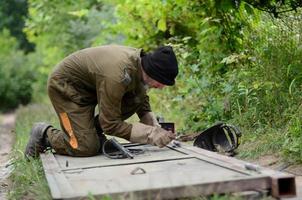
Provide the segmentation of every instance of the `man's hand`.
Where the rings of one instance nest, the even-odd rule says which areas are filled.
[[[140,123],[134,123],[132,126],[131,134],[130,139],[131,142],[145,144],[150,144],[155,145],[161,148],[165,146],[171,142],[176,136],[175,134],[171,132],[161,128],[157,126],[151,126]]]
[[[148,136],[148,141],[147,143],[154,145],[155,145],[161,148],[165,146],[171,142],[172,140],[176,138],[176,137],[175,133],[169,132],[171,131],[166,131],[166,130],[159,127],[153,127],[153,129],[149,135]]]

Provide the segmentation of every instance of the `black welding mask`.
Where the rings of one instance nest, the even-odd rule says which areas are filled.
[[[235,126],[220,122],[200,133],[195,139],[193,145],[207,150],[217,152],[226,153],[230,155],[234,155],[234,150],[238,147],[240,143],[241,131]]]

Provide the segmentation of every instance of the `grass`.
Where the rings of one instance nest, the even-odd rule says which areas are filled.
[[[56,116],[52,110],[51,106],[32,105],[27,106],[19,108],[16,114],[17,115],[16,122],[16,140],[11,157],[13,158],[14,169],[12,173],[10,178],[12,182],[11,189],[8,194],[8,199],[35,199],[46,200],[51,199],[50,192],[44,174],[41,161],[39,159],[28,161],[24,158],[23,152],[25,148],[29,135],[32,126],[34,122],[45,121],[55,123],[56,119],[55,118]]]
[[[276,157],[280,158],[280,161],[295,164],[302,164],[302,152],[301,143],[302,119],[301,115],[302,111],[302,106],[298,106],[300,107],[294,110],[295,111],[290,110],[286,113],[288,120],[282,119],[285,117],[280,115],[280,118],[276,119],[274,125],[268,124],[261,124],[257,127],[252,127],[247,126],[248,122],[246,121],[237,119],[243,128],[242,131],[242,143],[239,147],[238,152],[238,157],[244,159],[256,159],[262,156],[267,155],[273,155]]]
[[[249,132],[250,131],[243,132],[242,136],[242,140],[243,142],[239,147],[237,151],[238,151],[238,153],[237,157],[244,159],[246,158],[249,159],[256,159],[264,155],[271,154],[275,154],[276,156],[280,156],[281,154],[280,149],[281,151],[280,146],[282,146],[284,139],[284,133],[283,135],[279,132],[273,129],[267,129],[267,131],[259,133]]]

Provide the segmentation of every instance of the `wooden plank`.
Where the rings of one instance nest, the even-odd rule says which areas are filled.
[[[266,174],[272,176],[287,176],[290,174],[270,169],[259,166],[258,165],[256,170],[247,170],[246,166],[250,165],[254,165],[253,164],[242,160],[237,159],[233,157],[230,157],[218,154],[219,153],[209,151],[199,148],[196,147],[183,144],[181,148],[174,149],[176,148],[169,146],[169,148],[197,157],[203,160],[206,160],[214,164],[216,164],[220,166],[230,168],[235,170],[242,171],[243,169],[243,173],[260,174],[258,173]]]
[[[121,196],[125,198],[130,194],[129,198],[142,199],[146,197],[153,199],[156,197],[167,198],[175,198],[202,195],[206,195],[215,193],[232,192],[240,191],[248,189],[268,189],[270,185],[270,181],[269,177],[261,175],[250,177],[243,174],[222,168],[199,160],[195,158],[190,159],[140,164],[135,164],[118,166],[101,168],[94,168],[78,171],[74,173],[70,171],[65,173],[67,178],[72,184],[76,191],[84,188],[90,188],[85,191],[82,190],[81,196],[85,196],[90,192],[97,196],[103,197],[109,194],[114,197]],[[133,175],[130,173],[138,167],[144,169],[145,173]]]
[[[127,164],[137,163],[152,162],[170,159],[170,160],[177,159],[188,158],[193,157],[188,154],[172,150],[166,147],[161,149],[157,147],[149,145],[135,145],[130,148],[136,148],[143,149],[144,153],[135,156],[134,159],[111,159],[101,155],[90,157],[74,157],[59,155],[55,155],[57,161],[58,161],[59,165],[62,170],[85,169],[97,167],[101,167],[118,165]]]
[[[199,159],[213,164],[218,166],[243,173],[247,175],[250,175],[259,174],[259,172],[251,170],[247,170],[244,166],[248,163],[247,162],[241,161],[232,157],[222,156],[224,155],[219,155],[218,153],[209,151],[199,148],[191,146],[184,144],[181,145],[183,146],[177,148],[170,146],[168,147],[174,150],[187,154],[195,157]]]
[[[240,160],[233,157],[229,157],[220,155],[214,152],[208,151],[203,149],[190,146],[184,144],[178,151],[189,154],[193,155],[203,160],[206,160],[213,163],[217,164],[217,165],[238,171],[249,171],[249,174],[253,173],[260,174],[268,175],[271,180],[271,184],[272,196],[277,198],[282,197],[295,197],[297,192],[296,191],[296,185],[295,176],[287,173],[270,169],[255,165],[251,163]],[[170,146],[171,149],[175,149],[174,148]],[[247,167],[251,165],[253,167]]]
[[[43,163],[44,171],[50,188],[51,194],[54,199],[60,199],[64,196],[65,197],[72,197],[77,195],[63,173],[62,172],[57,162],[52,153],[48,153],[46,154],[41,154],[40,157]]]
[[[109,195],[114,199],[120,198],[125,199],[164,199],[169,198],[192,197],[200,195],[207,195],[215,193],[221,193],[238,192],[250,190],[273,190],[278,187],[278,184],[284,184],[280,178],[288,178],[287,174],[277,172],[261,168],[254,170],[250,170],[245,166],[249,163],[233,158],[221,155],[195,147],[184,145],[177,148],[169,146],[161,149],[150,145],[146,145],[128,144],[132,148],[139,148],[144,150],[144,154],[136,155],[134,159],[110,159],[100,155],[92,157],[80,158],[57,155],[40,155],[45,169],[46,176],[54,199],[64,199],[83,198],[90,194],[95,196],[104,197]],[[280,190],[276,190],[275,194],[280,196]],[[139,173],[133,173],[137,168]]]
[[[210,183],[201,184],[197,185],[185,185],[178,187],[174,187],[155,189],[150,189],[143,191],[143,190],[124,193],[119,193],[102,196],[98,197],[110,197],[113,199],[126,199],[133,200],[138,199],[136,200],[146,199],[150,200],[151,199],[175,199],[189,197],[194,197],[205,196],[214,194],[221,194],[245,190],[250,190],[250,188],[255,188],[266,187],[267,179],[263,178],[256,179],[256,177],[251,180],[246,179],[238,180],[225,180],[214,184]]]

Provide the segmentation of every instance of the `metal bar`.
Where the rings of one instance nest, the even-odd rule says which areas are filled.
[[[137,191],[118,193],[108,195],[106,194],[101,194],[95,196],[97,197],[108,197],[114,199],[123,199],[127,200],[137,199],[147,200],[154,199],[170,199],[190,197],[206,196],[214,194],[221,194],[253,190],[266,190],[270,188],[270,181],[269,177],[260,176],[256,177],[252,177],[243,179],[233,180],[227,180],[219,182],[190,185],[175,187],[163,188],[143,190]]]
[[[291,176],[273,176],[272,178],[271,176],[272,188],[271,192],[273,197],[282,198],[283,198],[295,197],[296,195],[295,177]]]

